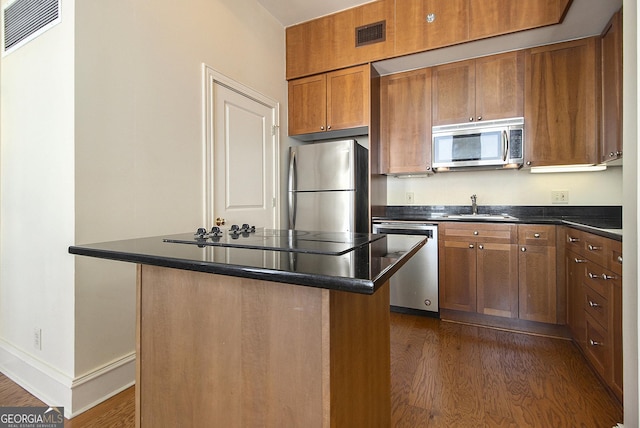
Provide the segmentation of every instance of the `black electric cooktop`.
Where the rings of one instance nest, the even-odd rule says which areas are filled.
[[[331,255],[341,255],[374,241],[381,239],[384,235],[356,234],[341,232],[305,231],[291,230],[284,230],[247,227],[240,228],[232,226],[232,228],[227,230],[214,228],[211,232],[199,228],[195,234],[174,235],[164,238],[163,242],[169,245],[177,244],[182,245],[196,245],[200,247],[214,246],[277,251]]]

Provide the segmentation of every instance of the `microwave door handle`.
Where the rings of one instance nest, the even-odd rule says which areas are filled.
[[[503,162],[506,162],[507,158],[508,148],[508,135],[506,130],[503,130],[502,134]]]

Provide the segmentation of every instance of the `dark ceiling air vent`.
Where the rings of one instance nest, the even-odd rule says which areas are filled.
[[[381,21],[376,23],[370,24],[356,28],[356,47],[359,47],[380,42],[384,42],[386,38],[386,21]]]
[[[15,49],[33,39],[59,22],[60,22],[60,0],[16,0],[6,5],[3,9],[4,43],[4,47],[3,51],[5,54]]]

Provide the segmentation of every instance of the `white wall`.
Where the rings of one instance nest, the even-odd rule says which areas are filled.
[[[62,22],[39,37],[3,58],[0,93],[1,112],[0,217],[0,362],[3,372],[15,377],[24,368],[20,361],[31,367],[30,373],[43,372],[53,379],[54,389],[67,387],[74,373],[74,259],[67,254],[67,246],[74,242],[74,128],[73,124],[74,100],[74,0],[62,2]],[[42,328],[42,349],[34,349],[34,328]],[[24,381],[27,387],[32,379]]]
[[[537,174],[532,174],[527,170],[501,170],[452,172],[438,173],[432,176],[407,178],[387,177],[388,193],[387,199],[389,205],[407,205],[405,193],[414,192],[414,205],[470,205],[470,195],[476,193],[478,205],[528,205],[537,206],[552,205],[551,190],[569,190],[569,205],[622,205],[622,167],[612,167],[604,171],[597,172]]]
[[[119,2],[64,0],[63,23],[2,60],[1,111],[2,115],[1,164],[0,370],[10,372],[14,363],[21,367],[14,379],[51,405],[64,405],[67,415],[82,410],[132,382],[135,345],[135,269],[133,265],[70,256],[66,248],[73,244],[189,231],[201,224],[203,209],[203,182],[202,63],[286,105],[284,28],[254,0],[191,0],[180,2],[142,0]],[[32,346],[34,326],[43,328],[43,351],[35,351]],[[288,147],[288,138],[282,138],[281,146]]]
[[[638,177],[639,153],[637,148],[640,99],[637,84],[639,75],[638,60],[638,24],[637,5],[635,0],[623,0],[623,40],[624,46],[623,59],[624,63],[623,126],[624,152],[625,162],[623,182],[624,190],[623,221],[623,255],[628,262],[623,265],[623,338],[624,378],[624,422],[626,427],[640,427],[639,389],[640,377],[638,366],[638,356],[640,352],[638,308],[640,304],[638,289],[638,265],[640,261],[638,253],[638,205],[639,199]]]

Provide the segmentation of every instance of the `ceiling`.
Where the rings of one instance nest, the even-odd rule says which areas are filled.
[[[622,0],[573,0],[565,19],[561,24],[511,34],[412,55],[376,62],[373,67],[382,75],[475,57],[590,36],[600,33],[610,18],[622,5]],[[360,0],[325,0],[321,1],[305,0],[256,0],[286,27],[369,2]]]

